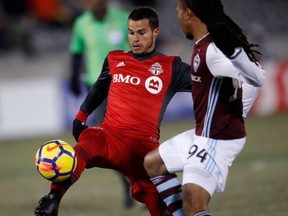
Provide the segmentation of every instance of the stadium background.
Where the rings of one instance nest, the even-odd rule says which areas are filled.
[[[0,6],[0,162],[0,215],[31,215],[38,200],[48,189],[49,183],[38,175],[34,166],[34,155],[38,146],[50,139],[60,138],[74,145],[74,141],[70,133],[72,120],[84,96],[78,99],[73,97],[68,90],[69,64],[69,56],[68,47],[73,19],[84,9],[83,4],[84,0],[59,0],[61,5],[50,19],[41,15],[39,8],[34,10],[34,16],[23,14],[11,20]],[[230,215],[272,215],[284,216],[288,215],[288,190],[286,186],[288,156],[287,130],[288,122],[288,17],[288,0],[244,0],[240,1],[222,0],[228,13],[239,23],[252,42],[260,43],[262,55],[261,62],[267,72],[267,78],[259,97],[247,121],[248,139],[247,145],[232,169],[225,194],[217,194],[211,208],[217,215]],[[65,198],[60,211],[61,215],[149,215],[141,207],[126,211],[121,207],[121,188],[118,178],[113,172],[104,170],[89,170]],[[183,60],[189,63],[193,42],[186,41],[177,23],[175,11],[175,1],[149,1],[159,11],[161,32],[158,48],[166,53],[181,56]],[[163,140],[194,126],[191,95],[187,94],[177,94],[168,107],[161,129]],[[112,4],[130,10],[137,1],[111,0]],[[27,33],[30,43],[23,45],[18,39]]]

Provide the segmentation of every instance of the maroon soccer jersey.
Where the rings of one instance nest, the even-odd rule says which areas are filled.
[[[155,137],[157,140],[159,137],[159,126],[168,103],[176,92],[185,91],[191,91],[191,79],[189,65],[182,62],[179,57],[167,56],[156,51],[148,55],[142,56],[134,56],[131,52],[119,51],[111,51],[108,55],[104,64],[101,75],[89,93],[81,108],[84,112],[89,113],[94,110],[95,104],[99,104],[108,92],[107,110],[103,124],[107,124],[122,130],[126,133],[136,134]]]
[[[208,35],[197,43],[194,48],[191,61],[192,91],[196,124],[196,135],[217,139],[225,139],[223,140],[240,138],[246,136],[243,118],[242,117],[242,90],[233,85],[233,79],[228,77],[215,77],[209,69],[206,62],[207,48],[212,41],[212,38]]]

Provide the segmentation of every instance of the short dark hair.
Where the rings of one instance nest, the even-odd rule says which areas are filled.
[[[128,18],[129,19],[134,21],[138,21],[144,19],[148,19],[149,23],[149,25],[151,28],[153,30],[159,27],[159,20],[157,12],[152,8],[147,6],[142,6],[138,7],[131,12]]]

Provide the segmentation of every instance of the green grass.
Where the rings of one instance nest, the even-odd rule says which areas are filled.
[[[288,216],[288,188],[286,184],[288,177],[288,114],[274,116],[258,118],[253,117],[248,118],[246,123],[248,135],[247,144],[230,169],[225,192],[215,194],[210,204],[210,209],[214,216]],[[75,143],[70,133],[57,137],[44,137],[21,140],[0,141],[1,152],[0,163],[0,215],[11,216],[31,216],[39,198],[48,192],[50,184],[38,174],[34,166],[34,159],[36,151],[39,145],[51,139],[57,138],[65,140],[73,145]],[[61,203],[59,216],[108,216],[149,216],[148,212],[138,203],[131,210],[125,210],[122,205],[122,188],[119,177],[114,171],[95,168],[85,171],[78,182],[67,192]],[[178,133],[193,127],[193,122],[175,122],[171,124],[163,124],[161,140],[165,140]]]

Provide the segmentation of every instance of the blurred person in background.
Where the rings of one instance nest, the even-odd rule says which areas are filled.
[[[31,15],[40,23],[45,24],[51,27],[59,27],[68,26],[71,24],[75,17],[79,12],[76,12],[77,9],[72,7],[73,0],[70,4],[68,4],[68,0],[27,0],[29,1],[30,11]]]
[[[35,210],[35,216],[52,215],[57,215],[60,201],[65,193],[80,177],[85,168],[100,167],[119,171],[129,178],[132,188],[131,192],[134,199],[145,204],[152,216],[172,216],[149,178],[143,166],[144,155],[159,146],[160,126],[164,113],[169,102],[177,92],[191,92],[191,78],[189,65],[181,61],[179,57],[166,55],[157,51],[155,44],[160,31],[159,26],[159,19],[157,14],[151,7],[141,7],[133,10],[128,17],[128,35],[131,51],[116,50],[109,52],[104,61],[100,76],[90,90],[74,120],[73,135],[78,142],[74,147],[77,157],[77,167],[71,178],[65,181],[51,184],[50,193],[42,198]],[[86,121],[89,116],[101,103],[107,96],[107,110],[104,121],[97,127],[86,127]],[[175,173],[170,175],[174,177]]]
[[[26,55],[30,56],[34,54],[34,51],[31,40],[31,34],[30,34],[32,23],[33,23],[31,17],[29,17],[29,11],[30,9],[29,4],[29,0],[0,0],[0,33],[1,31],[0,40],[0,49],[7,51],[14,48],[20,48]]]
[[[102,68],[102,63],[110,50],[130,50],[127,33],[127,24],[128,12],[110,5],[108,0],[86,0],[88,4],[88,9],[76,19],[73,25],[72,37],[70,45],[71,59],[71,66],[70,87],[71,91],[76,97],[83,93],[83,88],[81,91],[81,85],[82,63],[85,62],[85,84],[88,91],[91,88],[99,76]],[[120,174],[124,189],[124,207],[128,208],[133,206],[133,200],[130,195],[130,185],[126,177],[125,177]],[[93,124],[102,122],[105,114],[106,106],[106,99],[94,112]]]
[[[88,4],[88,9],[74,21],[72,36],[70,46],[70,51],[72,55],[71,80],[70,85],[72,93],[77,96],[81,94],[80,80],[82,61],[85,56],[85,82],[87,89],[90,89],[100,75],[102,63],[109,51],[114,50],[130,50],[127,34],[127,21],[128,13],[125,11],[114,7],[109,4],[109,0],[86,0]]]
[[[258,94],[259,89],[263,84],[265,77],[265,72],[258,62],[255,56],[254,44],[249,43],[241,29],[230,17],[225,14],[223,6],[220,0],[178,0],[176,8],[178,19],[183,32],[188,39],[195,40],[195,44],[191,60],[192,93],[196,128],[180,134],[161,144],[158,149],[151,151],[144,159],[145,168],[166,204],[177,216],[183,213],[176,214],[175,203],[178,203],[182,195],[183,209],[186,216],[210,216],[208,204],[215,191],[224,191],[229,167],[245,145],[246,139],[246,133],[244,121]],[[177,178],[169,179],[164,175],[183,171],[182,188],[182,194],[179,191],[180,183]]]

